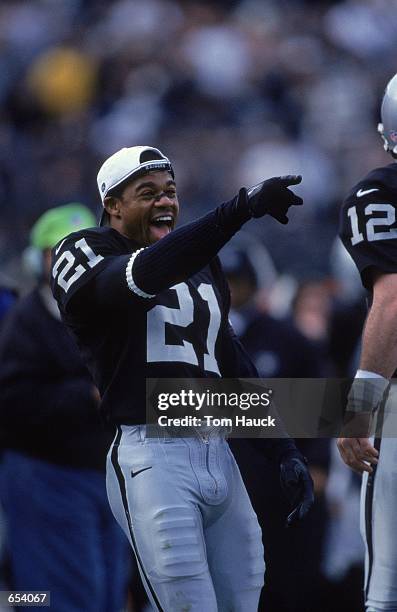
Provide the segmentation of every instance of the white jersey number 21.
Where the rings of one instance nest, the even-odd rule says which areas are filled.
[[[198,357],[192,344],[184,339],[182,345],[171,345],[166,343],[166,323],[170,323],[180,327],[187,327],[194,321],[194,302],[186,283],[180,283],[171,288],[176,291],[180,308],[174,308],[158,305],[147,312],[147,362],[169,362],[176,361],[198,365]],[[204,370],[221,374],[215,356],[215,345],[221,322],[221,315],[218,303],[212,285],[202,282],[197,289],[203,300],[208,303],[210,318],[206,340],[207,351],[204,355]]]
[[[53,279],[57,278],[57,282],[66,293],[77,279],[78,280],[87,269],[84,265],[79,264],[75,267],[75,257],[70,250],[65,250],[56,261],[53,268],[52,273]],[[86,257],[86,263],[91,269],[104,259],[102,255],[96,255],[89,246],[84,238],[83,238],[75,242],[74,246],[75,250],[80,249]],[[66,278],[69,272],[73,271],[73,274],[68,278]],[[65,264],[63,268],[61,264]]]

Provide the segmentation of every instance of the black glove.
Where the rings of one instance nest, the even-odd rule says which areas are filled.
[[[297,451],[289,451],[286,455],[280,462],[280,480],[282,489],[291,506],[293,509],[287,518],[286,527],[293,526],[306,516],[314,502],[313,481],[307,466],[307,461],[303,455]]]
[[[303,205],[303,200],[288,189],[288,186],[299,184],[303,178],[298,175],[286,175],[288,176],[276,177],[268,179],[248,189],[242,188],[239,193],[238,198],[245,198],[250,212],[251,216],[256,218],[269,214],[282,224],[288,224],[287,213],[291,205]]]

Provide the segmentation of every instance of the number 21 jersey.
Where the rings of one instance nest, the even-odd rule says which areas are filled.
[[[70,234],[53,251],[52,289],[59,306],[63,320],[73,333],[102,397],[101,409],[106,420],[113,423],[136,424],[145,422],[145,404],[146,378],[252,377],[258,374],[234,334],[228,321],[230,295],[218,258],[189,278],[153,296],[149,296],[134,286],[130,268],[131,256],[139,247],[114,229],[104,226]]]

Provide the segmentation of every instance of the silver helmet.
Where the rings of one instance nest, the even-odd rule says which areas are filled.
[[[382,103],[381,110],[381,123],[378,124],[378,131],[383,139],[385,151],[390,152],[392,155],[397,157],[397,75],[396,73],[387,84]]]

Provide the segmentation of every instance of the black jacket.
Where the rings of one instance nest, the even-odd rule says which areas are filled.
[[[113,431],[105,431],[100,421],[92,380],[81,360],[77,347],[63,324],[48,309],[42,288],[36,290],[20,300],[11,311],[3,324],[0,337],[0,445],[52,462],[73,467],[104,469],[107,450],[112,440]]]

